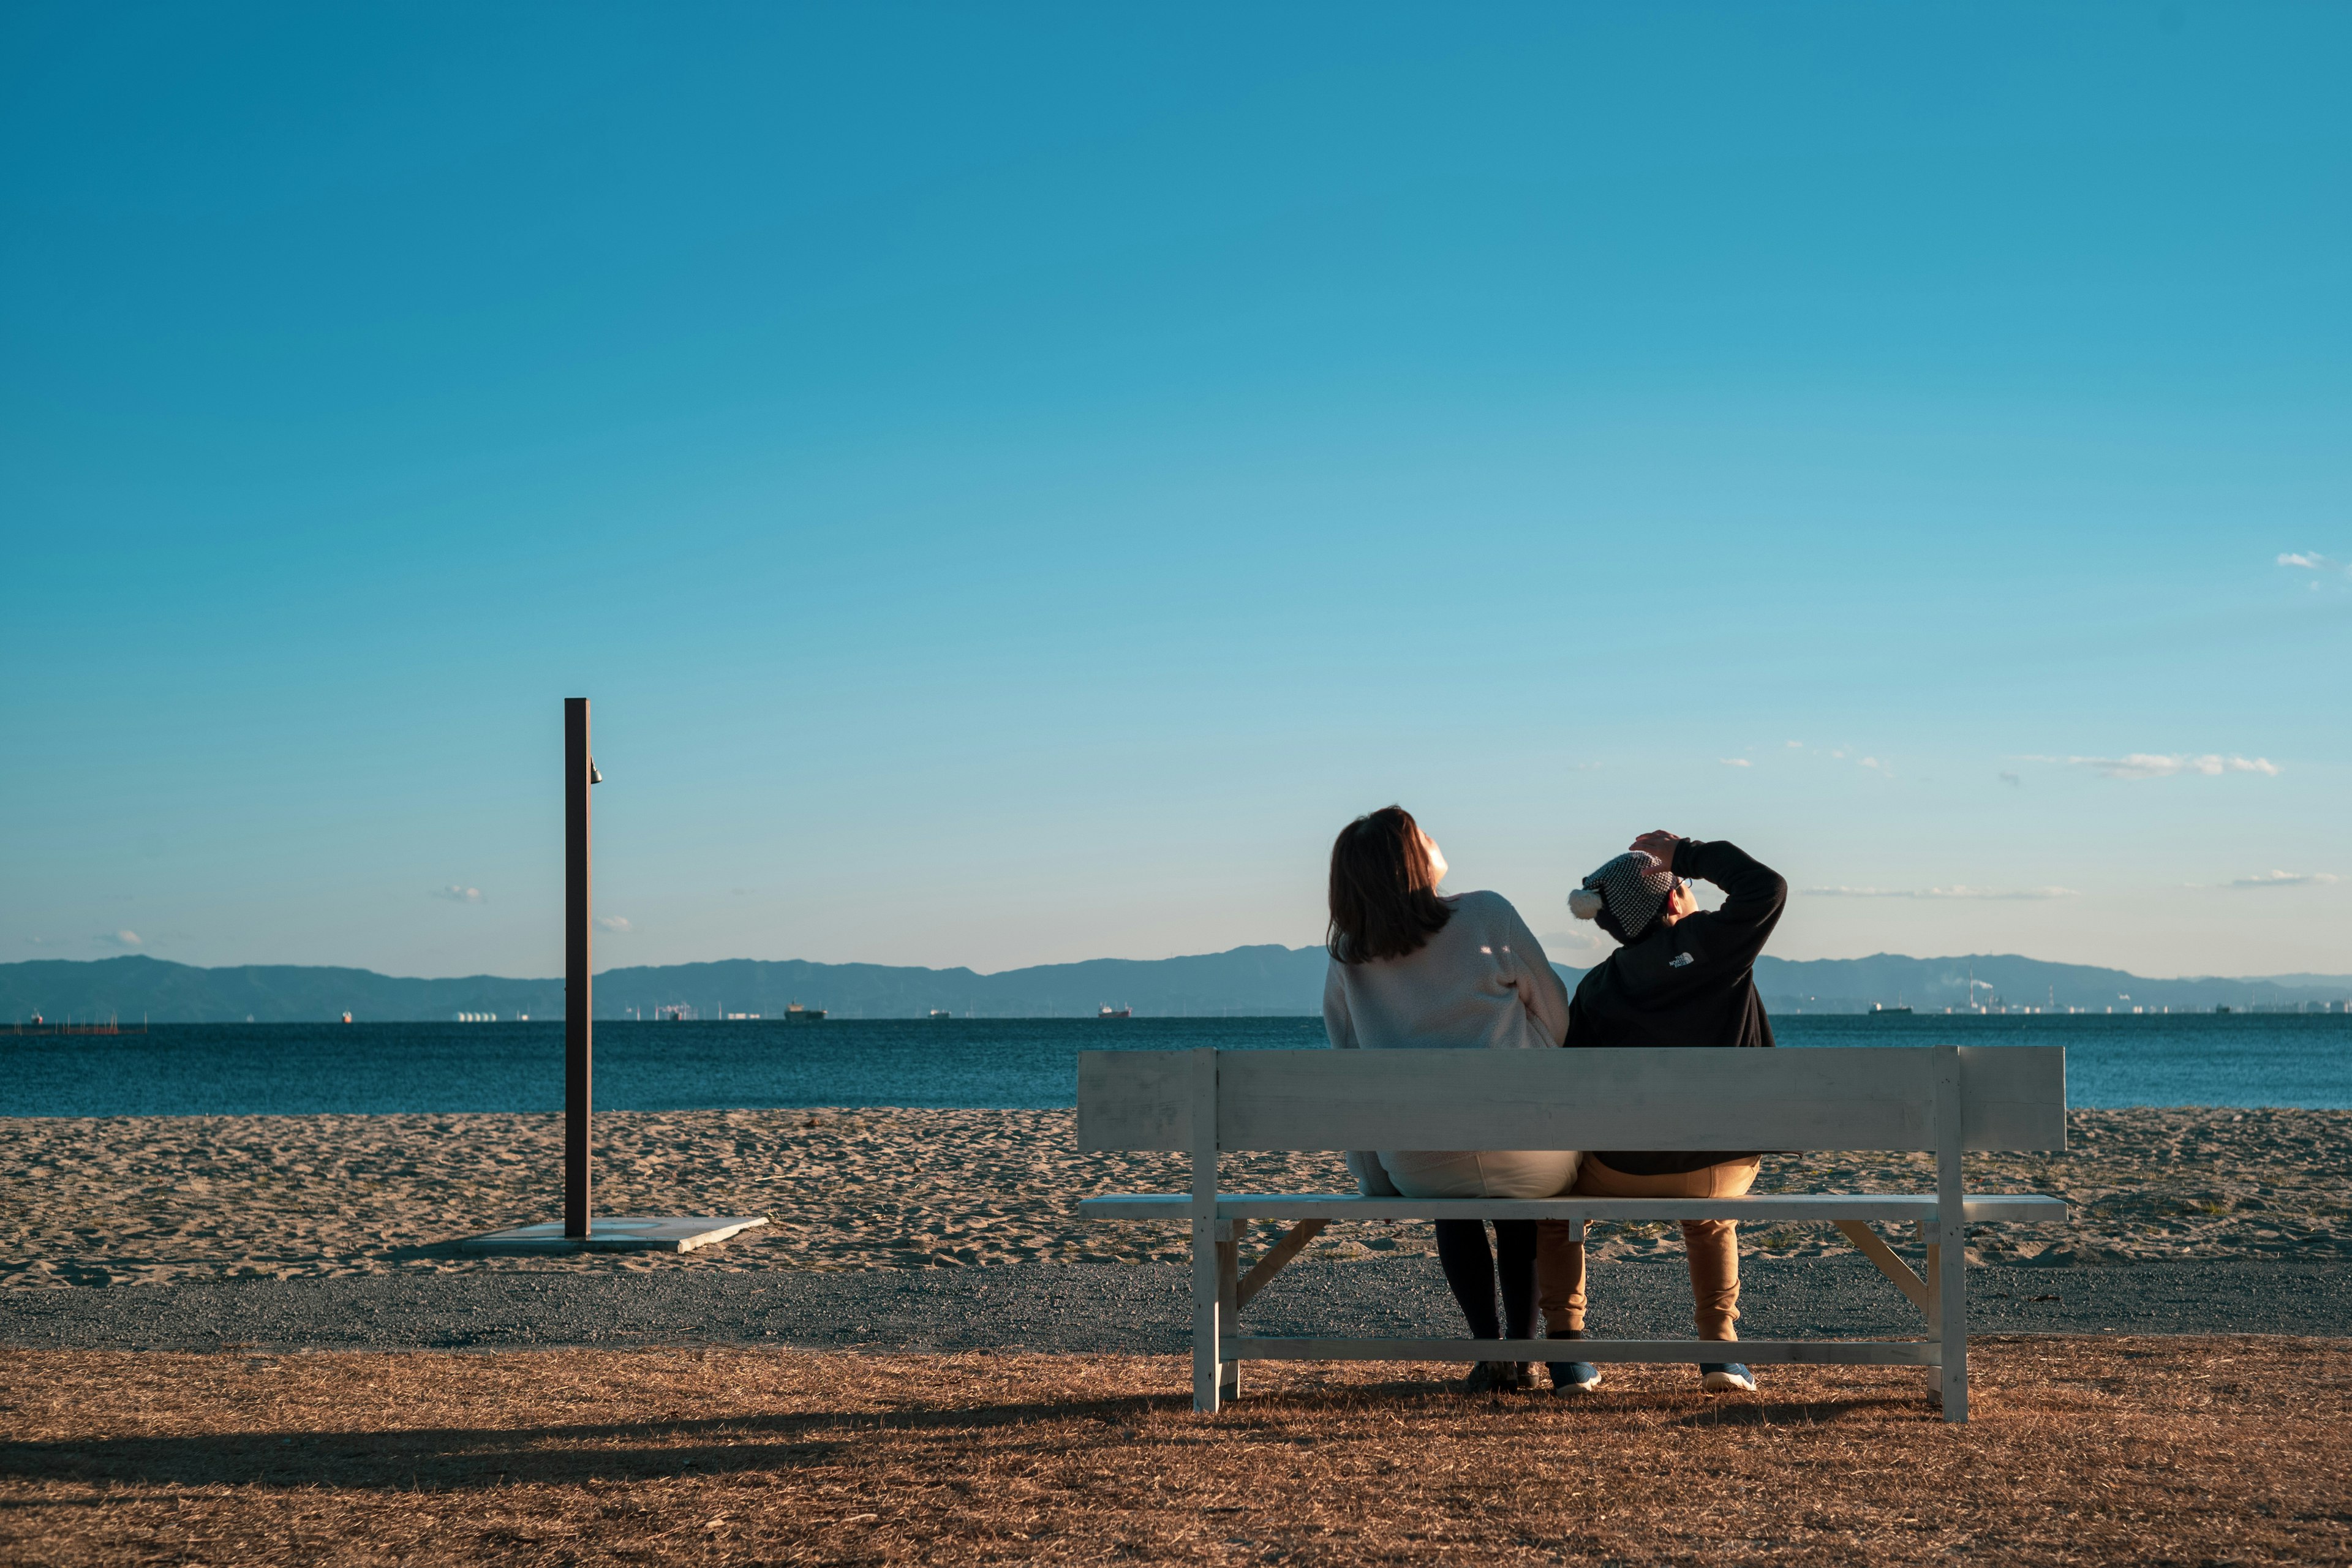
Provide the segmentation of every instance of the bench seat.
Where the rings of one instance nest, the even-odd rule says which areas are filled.
[[[1352,1194],[1219,1194],[1214,1216],[1222,1220],[1431,1220],[1453,1218],[1492,1220],[1678,1221],[1684,1219],[1733,1219],[1748,1222],[1924,1223],[1937,1220],[1939,1200],[1932,1194],[1762,1194],[1702,1199],[1564,1197],[1543,1199],[1422,1199],[1363,1196]],[[2067,1204],[2056,1197],[2028,1194],[1970,1194],[1962,1202],[1967,1223],[2063,1223],[2068,1216]],[[1187,1193],[1105,1194],[1081,1200],[1078,1211],[1083,1218],[1180,1221],[1192,1216],[1192,1197]]]

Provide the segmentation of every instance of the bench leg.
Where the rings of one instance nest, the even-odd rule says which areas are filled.
[[[1192,1247],[1194,1292],[1193,1333],[1193,1400],[1196,1412],[1213,1415],[1220,1409],[1221,1369],[1221,1317],[1218,1232],[1222,1224],[1213,1218],[1193,1218]]]
[[[1228,1227],[1215,1215],[1219,1167],[1219,1151],[1216,1128],[1218,1054],[1214,1047],[1196,1047],[1190,1052],[1192,1070],[1190,1117],[1193,1308],[1193,1393],[1195,1412],[1215,1414],[1220,1406],[1224,1289],[1223,1281],[1230,1268],[1226,1249],[1220,1245],[1229,1239]]]
[[[1963,1145],[1962,1056],[1958,1046],[1938,1045],[1934,1049],[1934,1110],[1937,1173],[1937,1338],[1939,1344],[1939,1398],[1947,1423],[1959,1423],[1968,1420],[1967,1359],[1968,1355],[1966,1230]]]
[[[1968,1421],[1967,1359],[1968,1353],[1966,1298],[1967,1268],[1964,1229],[1948,1226],[1944,1243],[1938,1248],[1937,1297],[1938,1308],[1936,1333],[1942,1348],[1939,1373],[1940,1401],[1946,1421],[1957,1423]]]
[[[1942,1336],[1941,1325],[1942,1303],[1940,1279],[1940,1246],[1936,1238],[1938,1233],[1935,1221],[1918,1222],[1917,1229],[1925,1252],[1926,1312],[1929,1337],[1937,1342],[1940,1359]],[[1940,1403],[1942,1395],[1942,1369],[1940,1360],[1927,1369],[1927,1391],[1931,1401]]]
[[[1243,1223],[1232,1221],[1218,1222],[1217,1256],[1219,1342],[1221,1357],[1226,1343],[1239,1334],[1238,1256]],[[1239,1394],[1238,1359],[1223,1359],[1219,1364],[1219,1390],[1222,1400],[1236,1400]]]

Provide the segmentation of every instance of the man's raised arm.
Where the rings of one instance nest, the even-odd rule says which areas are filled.
[[[1750,963],[1760,954],[1786,906],[1788,890],[1785,879],[1728,841],[1681,840],[1675,845],[1671,866],[1675,874],[1708,882],[1725,890],[1726,901],[1721,909],[1702,915],[1717,954],[1727,957],[1738,952]]]

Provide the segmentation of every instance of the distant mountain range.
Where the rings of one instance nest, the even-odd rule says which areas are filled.
[[[982,974],[971,970],[747,960],[604,971],[595,980],[598,1017],[650,1016],[678,1005],[705,1018],[725,1012],[779,1016],[792,1003],[829,1009],[835,1018],[921,1017],[935,1009],[993,1017],[1093,1016],[1103,1005],[1132,1006],[1138,1016],[1262,1016],[1318,1013],[1326,961],[1322,949],[1256,945],[1218,953],[1147,961],[1099,960]],[[251,965],[205,969],[135,955],[88,962],[46,960],[0,964],[0,1020],[118,1018],[158,1022],[287,1022],[333,1019],[347,1010],[362,1021],[446,1019],[460,1012],[562,1018],[565,990],[561,979],[398,978],[353,968]],[[1901,1001],[1925,1013],[1979,1003],[2118,1011],[2295,1006],[2352,1000],[2352,976],[2305,974],[2249,979],[2150,979],[2118,971],[1997,954],[1924,959],[1885,954],[1852,960],[1759,960],[1757,980],[1773,1012],[1859,1012]],[[1582,972],[1559,967],[1571,987]]]

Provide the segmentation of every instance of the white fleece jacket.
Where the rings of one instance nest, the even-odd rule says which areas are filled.
[[[1532,933],[1506,898],[1489,890],[1443,897],[1454,915],[1420,950],[1404,957],[1328,966],[1323,1005],[1328,1037],[1334,1048],[1547,1048],[1560,1046],[1567,1032],[1569,995]],[[1381,1194],[1392,1180],[1409,1195],[1551,1195],[1547,1193],[1414,1191],[1415,1187],[1545,1184],[1560,1162],[1555,1152],[1523,1172],[1513,1172],[1509,1151],[1481,1154],[1421,1151],[1349,1152],[1348,1164],[1368,1194]]]

